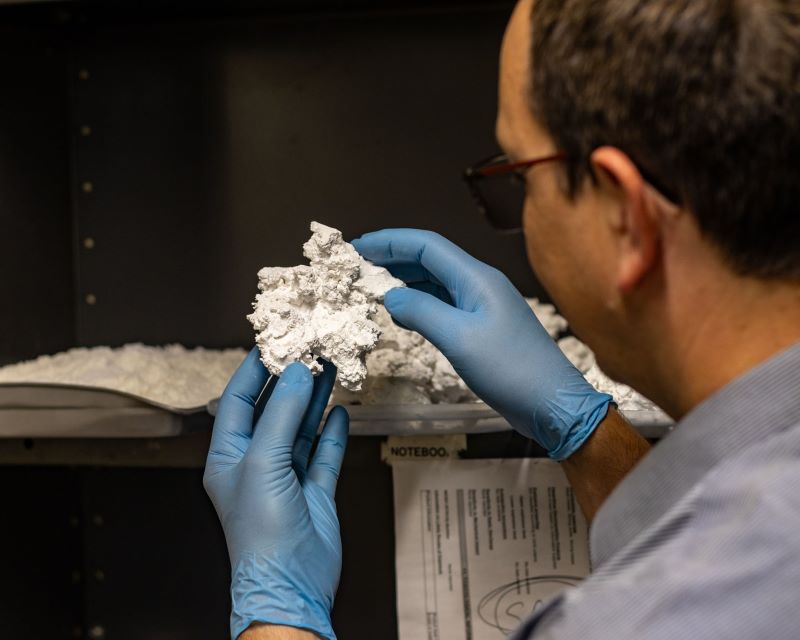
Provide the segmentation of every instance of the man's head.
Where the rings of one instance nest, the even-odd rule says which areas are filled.
[[[628,364],[631,354],[619,352],[619,342],[643,321],[651,323],[677,312],[673,307],[721,286],[724,279],[770,282],[800,281],[800,4],[795,0],[521,0],[508,26],[501,58],[500,101],[497,128],[498,140],[515,161],[561,151],[569,157],[559,165],[541,165],[528,171],[524,226],[530,259],[538,275],[578,331],[597,351],[601,362],[613,374],[637,382],[643,377]],[[696,283],[679,282],[695,273]]]

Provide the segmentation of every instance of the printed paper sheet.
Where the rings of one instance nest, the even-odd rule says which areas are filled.
[[[499,640],[512,632],[528,615],[558,591],[574,587],[589,571],[588,528],[560,465],[547,459],[462,460],[454,459],[432,462],[397,462],[393,463],[399,640]]]

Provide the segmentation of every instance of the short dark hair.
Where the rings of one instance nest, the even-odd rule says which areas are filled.
[[[704,235],[717,245],[737,273],[765,278],[800,279],[800,0],[533,0],[530,107],[571,161],[566,164],[569,194],[574,196],[591,174],[588,157],[599,146],[612,145],[626,152],[654,184],[692,211]]]

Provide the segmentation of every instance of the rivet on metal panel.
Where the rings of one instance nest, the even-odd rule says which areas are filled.
[[[88,69],[83,68],[79,70],[78,75],[79,79],[85,81],[89,79],[90,75]]]
[[[90,293],[85,296],[85,303],[91,306],[95,305],[97,301],[95,294]]]
[[[95,579],[99,582],[103,581],[105,577],[104,571],[101,569],[97,569],[94,574]]]
[[[87,125],[82,125],[80,128],[80,132],[81,136],[86,137],[90,136],[92,132],[91,126]]]
[[[104,522],[103,518],[100,514],[96,514],[92,516],[92,523],[96,526],[98,527],[103,526]]]
[[[96,625],[89,629],[89,638],[96,639],[100,639],[105,637],[105,628],[99,625]]]
[[[92,193],[93,191],[93,183],[90,181],[85,181],[81,183],[81,188],[84,193]]]
[[[83,241],[83,245],[85,249],[89,249],[90,250],[94,248],[95,246],[95,240],[91,237],[86,237]]]

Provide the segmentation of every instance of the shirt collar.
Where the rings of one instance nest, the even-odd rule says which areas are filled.
[[[631,541],[640,532],[651,525],[695,485],[716,463],[745,449],[751,444],[800,422],[800,343],[797,343],[737,378],[696,407],[629,473],[608,498],[597,514],[591,530],[591,545],[593,565],[597,568]]]

